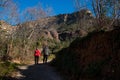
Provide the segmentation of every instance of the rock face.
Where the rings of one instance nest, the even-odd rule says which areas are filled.
[[[36,39],[37,41],[38,38],[49,39],[56,39],[54,40],[59,41],[58,36],[57,30],[56,29],[52,29],[50,26],[50,28],[45,26],[47,26],[50,25],[48,20],[48,22],[45,22],[45,24],[40,21],[44,21],[42,18],[42,20],[38,21],[40,20],[36,21],[33,21],[25,23],[18,25],[16,31],[18,34],[19,35],[24,33],[24,34],[28,36],[26,37],[32,36],[30,38]]]
[[[78,21],[78,19],[84,19],[82,18],[86,19],[84,18],[88,19],[89,18],[93,18],[92,12],[91,11],[87,9],[83,9],[83,10],[73,13],[69,14],[63,14],[56,16],[56,22],[59,24],[63,23],[70,24],[74,23]]]
[[[42,31],[41,30],[41,34],[39,34],[40,36],[46,39],[53,39],[52,35],[51,35],[50,31],[46,30]]]
[[[55,40],[59,41],[59,36],[57,30],[53,29],[50,30],[51,35]]]
[[[4,21],[0,21],[0,29],[6,31],[7,33],[11,33],[13,28],[12,27],[11,25]]]
[[[61,51],[59,53],[56,58],[56,62],[60,69],[63,69],[60,71],[62,71],[67,75],[68,75],[69,80],[83,80],[81,79],[88,80],[103,80],[101,79],[107,80],[111,79],[112,80],[116,80],[120,79],[120,75],[119,77],[120,71],[120,45],[120,29],[116,29],[108,32],[102,32],[104,31],[99,32],[95,32],[90,34],[86,37],[82,39],[79,39],[79,38],[72,42],[72,43],[69,48],[64,49]]]
[[[69,40],[74,36],[72,35],[75,35],[70,32],[64,32],[59,34],[59,39],[62,41]]]
[[[59,34],[59,39],[62,41],[68,40],[72,40],[73,38],[82,37],[86,36],[88,34],[85,30],[79,29],[81,30],[77,30],[72,32],[63,32]]]

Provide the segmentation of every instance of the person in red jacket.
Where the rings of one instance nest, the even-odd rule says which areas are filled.
[[[41,52],[37,47],[34,53],[35,60],[35,64],[38,64],[39,60],[40,55],[41,57]]]

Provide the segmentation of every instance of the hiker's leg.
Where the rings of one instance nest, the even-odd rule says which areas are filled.
[[[43,55],[43,63],[45,63],[45,55]]]
[[[37,56],[37,65],[39,61],[39,56]]]
[[[46,55],[46,62],[47,64],[48,55]]]
[[[45,63],[47,63],[47,55],[45,55]]]
[[[35,64],[37,64],[37,59],[35,55],[34,58]]]

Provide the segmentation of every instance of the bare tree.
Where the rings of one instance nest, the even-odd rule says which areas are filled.
[[[120,8],[119,10],[120,4],[119,0],[92,0],[92,4],[95,16],[96,16],[97,24],[99,25],[96,25],[100,27],[98,28],[101,28],[105,26],[108,27],[109,25],[109,27],[114,23],[115,19],[117,19],[119,15],[119,12]]]
[[[2,18],[2,14],[5,7],[6,7],[9,0],[0,0],[0,20]]]
[[[6,7],[7,3],[9,0],[0,0],[0,8]]]
[[[30,7],[26,9],[25,10],[22,14],[23,17],[24,15],[24,20],[22,21],[30,21],[37,20],[43,18],[47,17],[46,16],[46,12],[45,11],[40,4],[36,5],[38,6]]]
[[[75,5],[78,11],[79,10],[80,10],[84,8],[86,9],[87,7],[86,3],[87,4],[88,2],[90,6],[90,2],[93,9],[95,17],[94,24],[95,22],[94,26],[95,25],[97,30],[99,30],[103,28],[110,28],[116,20],[117,19],[119,18],[120,14],[120,1],[118,0],[88,0],[90,1],[86,0],[85,3],[81,3],[84,1],[80,0],[75,0]],[[80,26],[81,24],[82,23],[84,22],[79,22]]]
[[[9,24],[12,24],[12,25],[17,23],[18,21],[19,14],[18,9],[18,7],[16,3],[15,4],[13,0],[0,0],[0,18],[7,21],[7,22],[2,23],[1,22],[1,26],[5,28],[5,30],[0,29],[3,30],[1,31],[5,33],[1,34],[1,36],[5,36],[1,39],[4,41],[4,45],[6,45],[5,50],[6,48],[6,53],[5,51],[6,57],[8,56],[11,56],[12,54],[11,55],[11,51],[13,48],[13,37],[15,33],[14,32],[12,29],[13,27]],[[9,23],[8,25],[7,23],[8,21]],[[3,24],[5,23],[5,25],[2,25]]]
[[[14,25],[18,23],[19,21],[18,22],[19,18],[19,10],[17,4],[18,3],[16,3],[12,0],[1,0],[1,6],[3,5],[5,6],[1,7],[0,11],[1,15],[0,13],[0,18],[7,21],[8,23]]]
[[[93,29],[90,30],[91,27],[93,27],[93,23],[92,19],[93,19],[92,13],[89,9],[88,2],[90,6],[90,1],[88,0],[74,0],[75,6],[76,11],[78,11],[77,14],[75,14],[77,21],[76,19],[77,23],[77,31],[78,31],[82,34],[79,36],[84,35],[82,36],[86,35],[89,31],[95,30]],[[83,32],[84,32],[84,33],[83,34]],[[86,34],[85,35],[85,33],[86,33]]]
[[[88,0],[74,0],[75,9],[78,11],[83,10],[81,9],[86,9],[87,7]]]
[[[76,11],[80,11],[83,7],[83,5],[79,2],[82,0],[74,0],[74,3]],[[81,29],[81,23],[80,18],[81,14],[79,13],[77,14],[75,14],[77,21],[78,26],[77,24],[77,30]]]
[[[37,43],[40,38],[40,36],[39,36],[41,32],[44,32],[40,29],[46,26],[48,23],[49,25],[49,21],[48,14],[50,10],[48,8],[47,10],[43,9],[41,5],[39,4],[33,7],[30,7],[24,10],[26,11],[23,11],[22,16],[25,18],[20,19],[25,23],[23,23],[19,25],[18,26],[16,35],[16,39],[20,39],[22,41],[21,45],[22,43],[22,48],[20,52],[21,52],[21,60],[23,60],[27,59],[26,57],[32,56],[29,54],[33,51],[30,51],[31,46],[34,45],[36,44],[34,43]],[[24,56],[25,55],[27,56]]]
[[[18,59],[19,57],[19,60],[23,60],[27,58],[26,57],[33,55],[29,53],[32,53],[32,51],[30,51],[31,46],[34,45],[38,41],[39,37],[36,39],[35,39],[32,37],[39,36],[39,34],[42,30],[41,31],[41,26],[43,29],[43,25],[44,27],[49,26],[50,26],[52,21],[52,20],[49,19],[48,15],[52,14],[50,12],[52,9],[51,8],[43,9],[41,5],[39,4],[33,7],[32,7],[25,9],[25,10],[22,14],[22,15],[19,13],[19,9],[16,3],[15,4],[13,0],[5,0],[8,2],[0,3],[1,4],[5,5],[4,6],[4,7],[1,6],[0,8],[2,7],[3,8],[2,10],[0,9],[1,11],[2,13],[0,14],[1,19],[5,19],[11,24],[16,24],[22,22],[23,22],[22,24],[18,24],[17,27],[14,27],[16,31],[12,31],[10,35],[9,33],[9,36],[6,41],[8,41],[7,44],[7,50],[6,48],[7,52],[6,53],[11,56],[11,54],[14,59],[16,55]],[[19,18],[21,15],[22,17],[23,18]]]

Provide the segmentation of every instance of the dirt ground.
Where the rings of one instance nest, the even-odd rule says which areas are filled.
[[[40,64],[35,65],[33,64],[22,66],[17,67],[19,68],[19,72],[16,74],[16,78],[19,80],[63,80],[59,74],[55,69],[55,68],[52,67],[48,64],[38,63]]]

